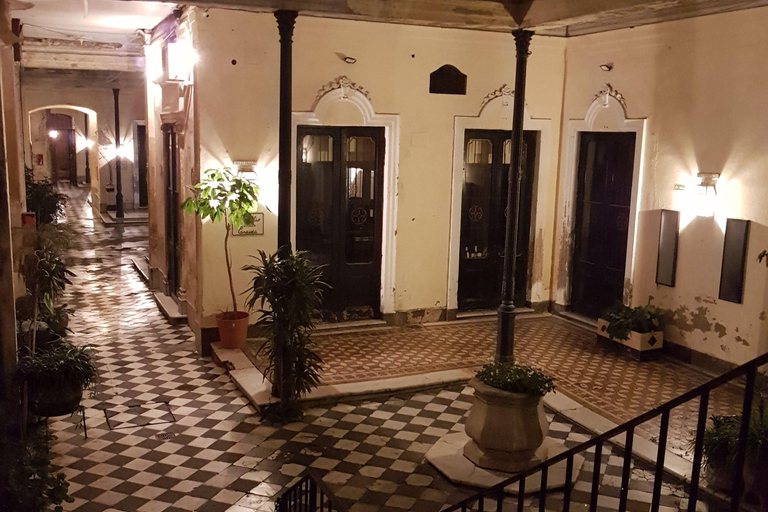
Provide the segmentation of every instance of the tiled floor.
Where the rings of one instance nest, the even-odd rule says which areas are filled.
[[[73,342],[93,345],[98,354],[103,381],[85,402],[89,439],[85,439],[77,417],[59,419],[51,422],[58,437],[54,460],[71,483],[70,493],[77,499],[65,509],[89,512],[110,510],[150,512],[189,510],[201,512],[271,510],[273,495],[296,478],[306,467],[317,468],[334,491],[354,512],[415,510],[436,511],[472,492],[452,485],[424,460],[424,453],[445,433],[461,429],[469,402],[469,390],[459,387],[375,401],[345,404],[308,411],[304,420],[278,429],[262,424],[223,370],[194,352],[191,333],[186,326],[171,326],[162,318],[146,288],[131,267],[129,257],[143,251],[146,227],[103,228],[94,223],[80,193],[68,206],[69,220],[83,235],[70,260],[76,274],[66,300],[77,311],[71,322]],[[600,511],[616,509],[621,450],[610,448],[600,472]],[[635,460],[630,495],[632,512],[648,511],[651,485],[648,466]],[[588,433],[550,412],[552,436],[564,440],[570,447],[589,438]],[[684,490],[672,480],[663,486],[662,511],[676,511]],[[583,508],[587,502],[592,469],[589,460],[574,490],[573,500]],[[547,508],[557,506],[559,493],[551,493]],[[537,504],[529,496],[527,505]]]
[[[596,342],[594,332],[555,316],[518,319],[516,327],[515,353],[517,361],[540,367],[556,378],[557,389],[604,416],[618,423],[627,421],[708,381],[710,377],[690,366],[665,358],[654,361],[638,362],[626,356],[600,347]],[[440,325],[406,327],[315,336],[326,367],[322,375],[324,383],[331,384],[413,375],[443,370],[480,366],[492,360],[495,348],[496,320],[457,322]],[[694,401],[675,410],[670,419],[670,447],[678,454],[686,456],[689,439],[696,426],[698,402]],[[742,395],[740,388],[734,385],[714,391],[710,398],[710,410],[712,414],[738,413]],[[658,434],[658,421],[644,426],[652,438]],[[254,358],[258,367],[264,368],[264,360]]]

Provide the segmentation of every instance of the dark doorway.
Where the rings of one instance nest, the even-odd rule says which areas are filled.
[[[462,198],[458,296],[458,306],[461,311],[497,308],[501,299],[501,285],[503,272],[507,198],[511,157],[511,132],[499,130],[467,130],[465,134],[465,168]],[[524,131],[523,171],[520,193],[520,209],[517,246],[514,303],[518,307],[526,304],[528,282],[528,260],[533,184],[536,166],[536,154],[539,133],[534,131]]]
[[[139,207],[146,207],[148,204],[148,196],[147,173],[148,168],[147,157],[147,131],[145,125],[137,125],[136,135],[137,153],[138,185]]]
[[[178,154],[177,135],[172,124],[164,124],[162,128],[163,134],[163,148],[164,168],[166,180],[166,199],[165,203],[166,209],[165,215],[166,241],[166,254],[168,293],[173,296],[178,295],[179,281],[179,259],[180,253],[178,249],[179,241],[179,230],[178,226],[179,208],[178,173]]]
[[[623,299],[624,281],[632,189],[636,133],[581,132],[580,136],[578,168],[578,177],[571,298],[571,307],[574,312],[596,319],[604,309]]]
[[[355,127],[319,127],[300,126],[298,130],[297,167],[296,249],[308,251],[314,263],[326,265],[323,279],[333,287],[324,294],[324,319],[331,321],[377,317],[380,312],[383,179],[384,128]]]
[[[52,179],[54,183],[69,182],[72,186],[77,186],[77,169],[76,156],[75,133],[71,116],[63,114],[51,113],[48,118],[47,124],[48,134],[50,145],[50,159],[51,163]]]

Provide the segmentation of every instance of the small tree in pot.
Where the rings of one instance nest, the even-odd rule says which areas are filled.
[[[259,349],[266,352],[268,363],[266,373],[275,385],[273,389],[281,397],[277,417],[283,421],[300,417],[301,411],[297,405],[298,399],[319,384],[322,361],[310,337],[313,329],[313,314],[321,305],[323,291],[329,287],[322,279],[322,266],[315,266],[308,260],[303,252],[292,252],[288,245],[271,256],[259,250],[259,265],[246,265],[243,269],[254,273],[247,302],[249,309],[257,308],[262,317],[257,324],[265,327],[268,333],[267,342]]]
[[[246,338],[249,314],[243,310],[239,312],[232,274],[232,258],[229,241],[235,230],[243,226],[252,225],[258,205],[258,187],[252,182],[233,172],[228,168],[206,170],[200,182],[194,188],[194,196],[185,200],[180,207],[190,214],[196,214],[203,220],[209,219],[212,223],[223,219],[225,225],[224,250],[233,310],[217,314],[217,323],[222,344],[225,348],[238,348],[242,346]]]
[[[543,396],[554,390],[554,380],[540,370],[528,366],[497,362],[484,366],[469,383],[475,389],[474,401],[465,425],[465,430],[470,439],[464,446],[464,455],[477,465],[490,469],[514,472],[523,470],[535,463],[534,455],[543,442],[548,431],[548,425],[541,402]]]

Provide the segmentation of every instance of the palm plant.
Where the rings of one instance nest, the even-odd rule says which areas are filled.
[[[226,229],[224,244],[225,256],[232,302],[234,312],[238,311],[237,303],[232,274],[232,258],[228,240],[235,230],[243,226],[252,225],[258,204],[258,186],[227,168],[206,170],[200,182],[194,188],[194,196],[186,199],[180,206],[189,214],[196,214],[203,220],[209,219],[212,223],[223,219]]]
[[[259,350],[265,352],[268,362],[266,373],[276,385],[274,389],[280,397],[280,413],[283,420],[293,415],[298,399],[320,383],[320,374],[323,362],[310,336],[314,327],[313,314],[321,305],[323,291],[329,287],[322,279],[322,266],[314,266],[303,252],[294,252],[286,245],[271,256],[259,250],[259,264],[246,266],[242,269],[253,273],[246,305],[252,310],[257,307],[262,316],[257,324],[266,328],[268,333],[267,341]]]

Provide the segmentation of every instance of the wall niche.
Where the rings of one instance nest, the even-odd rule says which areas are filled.
[[[459,69],[451,65],[447,64],[430,73],[430,85],[429,92],[432,94],[443,94],[466,95],[467,79],[467,75],[463,74]]]

